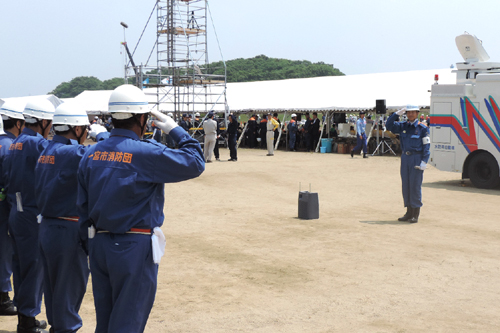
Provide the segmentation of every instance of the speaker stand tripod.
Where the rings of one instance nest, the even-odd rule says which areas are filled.
[[[381,116],[377,122],[376,124],[377,128],[376,127],[377,139],[377,146],[372,155],[373,156],[374,156],[380,148],[380,155],[382,155],[385,153],[384,149],[384,145],[395,157],[397,155],[396,154],[391,148],[388,143],[384,140],[385,136],[385,124],[384,126],[383,123],[383,116]],[[383,128],[382,137],[379,143],[379,125],[383,125]]]

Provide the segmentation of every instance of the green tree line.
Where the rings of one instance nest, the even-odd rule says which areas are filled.
[[[344,75],[340,70],[331,65],[321,62],[313,63],[306,60],[296,61],[285,59],[270,58],[264,55],[260,55],[253,58],[244,59],[242,58],[226,61],[227,71],[227,82],[244,82],[287,79],[296,78],[305,78],[325,76],[333,76]],[[61,83],[52,91],[48,94],[53,94],[60,98],[69,98],[74,97],[86,90],[111,90],[124,83],[124,78],[113,78],[108,80],[102,81],[95,77],[87,77],[83,76],[74,78],[70,81]],[[207,64],[206,67],[201,67],[201,71],[206,74],[224,75],[224,67],[222,61]],[[149,74],[157,74],[156,69],[146,73],[145,77]],[[162,75],[169,76],[167,72],[162,70]],[[156,83],[153,77],[149,83]],[[129,79],[129,83],[133,84],[134,79]]]
[[[264,55],[260,55],[253,58],[245,59],[241,58],[230,60],[226,62],[227,70],[227,82],[244,82],[287,79],[296,78],[305,78],[325,76],[333,76],[346,75],[333,66],[322,62],[314,63],[306,60],[296,61],[286,59],[270,58]],[[224,69],[222,61],[209,64],[206,70],[201,69],[205,73],[223,75]]]

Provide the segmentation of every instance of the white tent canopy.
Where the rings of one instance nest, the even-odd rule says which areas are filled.
[[[62,103],[64,101],[60,99],[54,95],[38,95],[36,96],[17,97],[9,98],[4,98],[0,99],[0,108],[5,102],[10,101],[14,101],[19,102],[25,104],[29,102],[30,101],[38,99],[46,99],[48,100],[56,107]]]
[[[439,83],[446,84],[455,84],[457,75],[450,69],[442,69],[440,70],[430,70],[372,74],[322,77],[273,81],[265,81],[242,83],[228,83],[227,94],[229,106],[232,111],[244,110],[269,112],[282,110],[297,111],[305,110],[332,111],[344,111],[369,110],[374,109],[376,99],[385,99],[388,108],[392,109],[409,104],[418,105],[422,107],[429,107],[431,86],[434,82],[434,75],[439,75]]]

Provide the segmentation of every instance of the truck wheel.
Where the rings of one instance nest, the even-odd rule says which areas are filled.
[[[500,183],[499,170],[499,166],[495,158],[491,154],[484,152],[482,152],[473,157],[474,158],[470,161],[468,170],[470,179],[473,185],[478,188],[491,189],[497,187]]]

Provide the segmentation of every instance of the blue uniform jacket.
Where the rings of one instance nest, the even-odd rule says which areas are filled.
[[[2,167],[4,159],[8,153],[9,151],[10,146],[15,138],[16,138],[12,133],[8,132],[7,131],[5,135],[0,135],[0,188],[4,187],[5,181],[4,183],[3,178],[4,176]]]
[[[4,159],[8,153],[11,144],[16,137],[11,133],[6,131],[6,135],[0,135],[0,189],[4,188],[5,183],[3,179],[4,176],[3,171],[3,163]],[[2,213],[0,217],[1,220],[8,220],[8,208],[7,199],[0,202],[0,213]]]
[[[296,121],[290,121],[287,127],[288,131],[289,131],[290,135],[294,135],[298,132],[297,123]]]
[[[428,163],[430,155],[430,143],[428,127],[422,123],[417,121],[413,124],[408,121],[396,122],[398,116],[395,112],[387,119],[386,128],[393,133],[400,133],[400,141],[403,153],[407,151],[414,152],[420,152],[422,155],[422,162]]]
[[[357,127],[357,134],[359,135],[363,135],[361,134],[365,133],[366,127],[366,119],[362,118],[364,119],[359,118],[356,123]]]
[[[3,163],[3,174],[9,202],[14,208],[16,204],[16,193],[21,191],[22,207],[30,207],[37,210],[36,200],[34,187],[35,179],[35,167],[40,154],[48,144],[48,141],[39,134],[26,127],[19,136],[14,140],[9,148],[9,152],[5,158]]]
[[[78,183],[77,182],[77,172],[80,160],[85,152],[91,146],[85,147],[77,143],[77,141],[68,139],[59,135],[55,135],[46,148],[40,155],[35,171],[35,189],[37,205],[40,212],[44,217],[74,217],[78,215],[76,204]]]
[[[188,133],[180,127],[176,127],[168,134],[179,144],[179,149],[175,150],[166,147],[153,140],[141,141],[133,131],[121,129],[112,130],[110,138],[91,147],[83,156],[79,166],[78,177],[78,195],[77,202],[83,239],[85,228],[92,224],[99,230],[103,230],[119,234],[127,232],[132,228],[141,228],[150,229],[163,225],[164,187],[164,183],[178,182],[197,177],[204,171],[205,165],[203,153],[198,141],[190,137]]]

